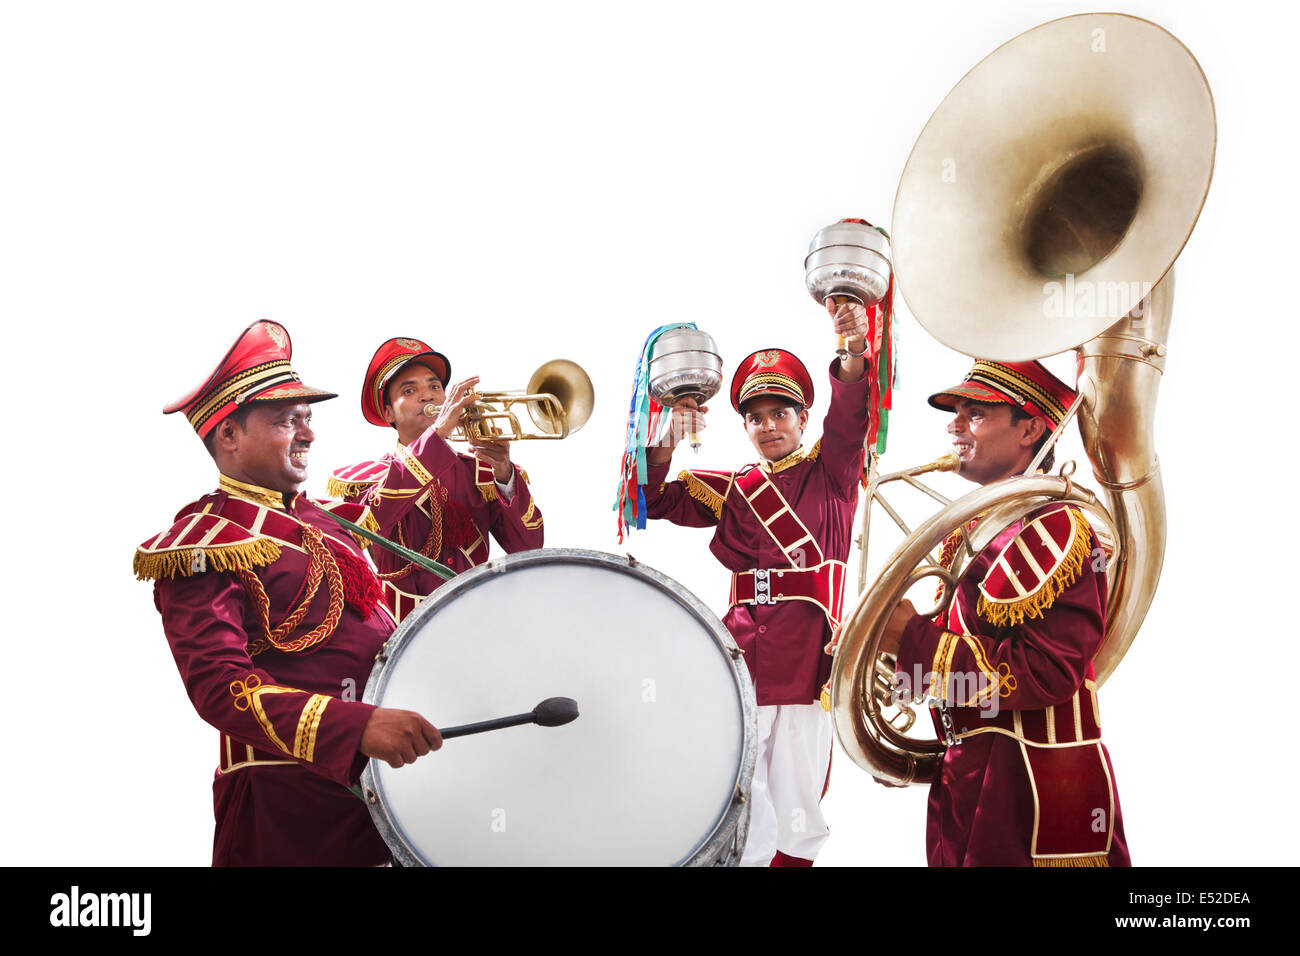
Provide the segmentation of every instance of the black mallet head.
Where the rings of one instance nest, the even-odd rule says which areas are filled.
[[[533,710],[535,721],[538,725],[547,727],[558,726],[569,723],[580,715],[576,701],[570,698],[562,697],[553,697],[540,702]]]

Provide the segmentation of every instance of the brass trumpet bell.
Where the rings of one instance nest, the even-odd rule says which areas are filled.
[[[594,390],[590,378],[582,367],[570,360],[556,359],[543,364],[532,374],[525,391],[478,392],[473,403],[465,408],[461,419],[450,437],[450,441],[490,441],[561,440],[578,431],[589,419],[594,406]],[[528,433],[514,411],[519,404],[525,406],[539,433]],[[425,405],[425,414],[436,417],[440,406]]]
[[[557,420],[549,403],[542,401],[529,401],[528,412],[535,425],[545,434],[561,436],[578,431],[589,419],[594,407],[594,388],[585,370],[575,362],[563,359],[556,359],[545,363],[536,370],[528,381],[526,392],[532,395],[553,395],[563,413],[562,418]]]

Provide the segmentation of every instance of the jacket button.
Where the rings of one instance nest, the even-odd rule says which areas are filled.
[[[767,629],[766,625],[760,625],[758,628],[758,633],[762,634],[766,633]]]

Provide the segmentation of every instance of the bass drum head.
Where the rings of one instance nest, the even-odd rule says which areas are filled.
[[[400,863],[411,865],[666,865],[719,861],[719,847],[743,831],[743,804],[754,766],[754,697],[748,674],[726,629],[693,595],[666,577],[631,560],[594,552],[558,549],[526,552],[498,559],[454,579],[417,607],[395,632],[369,680],[364,700],[385,707],[414,710],[441,728],[527,712],[547,697],[575,698],[581,716],[560,727],[519,726],[446,740],[441,749],[399,769],[372,759],[362,779],[372,816]]]

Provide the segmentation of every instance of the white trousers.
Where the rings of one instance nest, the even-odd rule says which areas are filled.
[[[751,812],[747,842],[741,866],[767,866],[777,850],[794,857],[814,859],[830,832],[819,807],[829,771],[833,736],[830,716],[819,704],[758,706],[758,749],[750,799]]]

